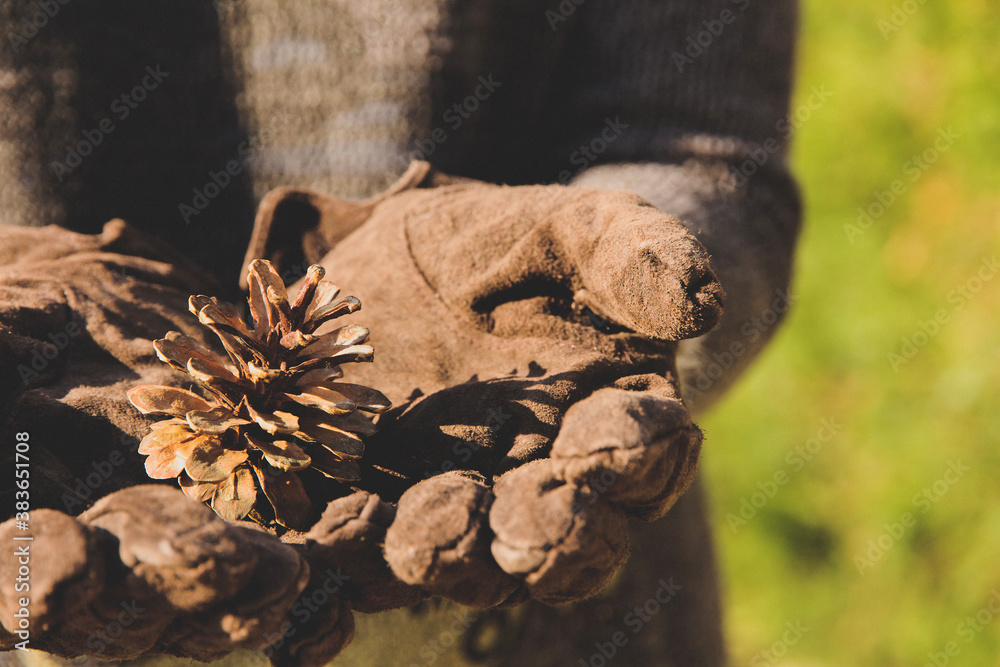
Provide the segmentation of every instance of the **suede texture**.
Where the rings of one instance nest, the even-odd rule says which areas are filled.
[[[45,631],[32,644],[65,657],[93,651],[94,638],[121,596],[131,596],[144,610],[133,631],[101,647],[106,658],[129,658],[156,652],[210,660],[238,648],[268,648],[274,664],[318,665],[337,653],[352,636],[351,608],[371,613],[411,605],[432,594],[480,609],[535,600],[554,605],[590,597],[606,585],[628,557],[627,516],[654,519],[666,513],[692,480],[702,437],[680,399],[674,360],[677,339],[699,335],[717,323],[725,299],[701,246],[682,225],[633,194],[550,186],[507,187],[448,177],[416,162],[398,183],[378,197],[358,204],[311,192],[283,190],[264,200],[254,238],[286,274],[289,260],[321,252],[327,276],[361,298],[378,360],[345,378],[379,388],[395,403],[368,442],[355,492],[344,495],[342,484],[317,491],[327,507],[308,534],[284,533],[285,545],[263,531],[223,523],[211,511],[165,486],[147,485],[135,452],[108,450],[108,442],[130,443],[148,424],[124,399],[127,388],[151,382],[184,386],[188,379],[156,361],[151,340],[174,328],[213,344],[191,321],[184,292],[213,287],[213,280],[117,220],[96,237],[55,229],[7,229],[2,278],[4,377],[24,379],[6,398],[5,438],[30,422],[38,454],[53,463],[36,483],[35,502],[67,510],[37,512],[31,524],[40,537],[68,534],[66,561],[42,564],[36,610]],[[299,626],[292,642],[281,630],[297,600],[311,600],[309,586],[321,586],[328,603]],[[14,597],[0,593],[3,645],[15,644]],[[94,456],[95,490],[78,458]],[[98,426],[67,438],[74,424],[89,421]],[[120,486],[74,520],[68,515]],[[43,415],[53,432],[35,430]]]
[[[321,261],[331,279],[349,288],[364,304],[358,318],[371,328],[377,359],[371,366],[347,369],[347,379],[380,388],[396,406],[379,420],[379,431],[369,442],[361,484],[399,503],[399,513],[387,532],[385,557],[398,577],[429,592],[473,606],[498,605],[522,586],[532,598],[555,604],[587,597],[602,589],[627,556],[626,513],[652,520],[663,515],[691,482],[702,437],[680,401],[673,359],[678,339],[702,334],[717,322],[724,298],[702,247],[681,224],[630,193],[590,191],[557,186],[505,187],[448,178],[416,162],[389,196],[354,204],[324,200],[315,193],[281,191],[258,214],[258,226],[278,230],[298,223],[282,218],[286,199],[299,203],[292,215],[314,220],[315,229],[333,246]],[[308,235],[302,235],[303,249],[274,247],[274,258],[309,254]],[[312,214],[303,213],[302,202],[313,202]]]
[[[191,291],[238,298],[235,284],[257,200],[278,185],[364,198],[386,188],[416,155],[454,174],[514,184],[576,181],[589,187],[632,189],[662,210],[678,217],[706,247],[730,300],[722,324],[708,335],[681,343],[678,361],[688,409],[703,410],[718,400],[778,328],[772,327],[751,342],[742,332],[743,325],[772,306],[777,290],[786,291],[800,209],[786,159],[797,3],[793,0],[759,3],[728,0],[642,0],[626,4],[603,0],[543,6],[533,0],[414,0],[296,0],[289,3],[96,0],[85,4],[60,3],[53,16],[33,0],[0,0],[8,47],[0,52],[5,85],[0,92],[0,223],[57,225],[93,235],[115,216],[156,237],[155,256],[177,268],[171,277],[204,286],[180,286],[177,312]],[[659,522],[631,524],[632,559],[600,595],[566,609],[529,601],[516,609],[490,609],[437,664],[560,664],[591,657],[595,639],[610,636],[633,607],[674,577],[683,587],[615,657],[620,664],[723,665],[725,661],[719,594],[705,496],[698,481]],[[135,447],[145,423],[128,406],[99,399],[124,374],[137,383],[172,381],[158,364],[130,370],[96,344],[84,351],[101,328],[72,338],[67,354],[41,346],[78,318],[65,298],[73,273],[61,269],[49,288],[4,298],[20,307],[3,314],[33,321],[0,343],[0,399],[8,433],[30,429],[38,505],[76,513],[98,497],[144,479]],[[449,630],[456,610],[436,602],[371,617],[371,631],[346,650],[348,664],[409,664],[423,660],[421,639]],[[351,527],[332,543],[353,550],[353,530],[377,540],[387,526],[379,512],[359,516],[366,502],[338,503],[331,519]],[[113,292],[126,270],[119,264],[71,294]],[[717,381],[704,376],[736,341],[747,350]],[[283,247],[309,227],[310,205],[302,208],[304,225],[261,236]],[[11,254],[46,253],[59,235],[53,232],[12,248]],[[147,341],[172,327],[200,337],[203,330],[182,311],[172,325],[139,335]],[[302,632],[287,641],[320,656],[336,638],[310,643]],[[42,358],[26,392],[17,365],[31,366],[34,347]],[[316,261],[331,249],[334,237],[309,235]],[[84,481],[108,465],[115,470],[93,490]],[[195,264],[219,277],[221,290],[197,278]],[[502,630],[486,649],[470,647],[475,637]],[[113,326],[130,327],[139,312],[129,307]],[[286,277],[305,269],[301,248]],[[399,633],[398,622],[417,619],[416,630]],[[396,598],[406,604],[422,595],[408,589]],[[710,33],[715,39],[700,51],[692,45]],[[496,417],[486,413],[479,430],[496,426]],[[113,133],[97,132],[105,119],[114,124]],[[185,258],[167,258],[166,247],[177,248]],[[109,106],[127,94],[132,105]],[[42,273],[26,265],[22,279]],[[141,84],[145,100],[130,99]],[[79,445],[62,448],[70,433]],[[757,172],[743,184],[733,177]]]

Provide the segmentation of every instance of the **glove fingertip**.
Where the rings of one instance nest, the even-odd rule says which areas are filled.
[[[635,202],[619,201],[608,207],[605,215],[610,220],[597,248],[583,268],[583,279],[594,300],[593,306],[607,318],[642,334],[661,340],[682,340],[706,333],[718,323],[727,297],[710,264],[707,252],[698,240],[675,218],[665,214],[640,200],[639,206]]]
[[[365,613],[372,613],[414,605],[427,596],[417,588],[397,578],[386,561],[381,545],[385,542],[387,531],[395,516],[395,509],[374,495],[362,490],[330,502],[320,519],[306,535],[306,557],[314,569],[325,571],[336,587],[343,589],[350,600],[353,609]]]
[[[687,410],[678,399],[647,391],[604,388],[568,409],[561,431],[552,446],[552,458],[560,463],[563,477],[631,515],[649,520],[663,515],[690,484],[697,463],[702,437],[701,432],[693,423]]]
[[[495,487],[496,499],[490,517],[490,523],[496,535],[492,547],[493,554],[504,569],[525,581],[532,598],[548,604],[561,604],[590,597],[601,590],[627,558],[629,552],[626,517],[624,513],[562,478],[559,463],[550,459],[533,462],[504,475]]]
[[[14,518],[0,525],[0,541],[14,547],[0,552],[0,571],[9,573],[10,578],[0,590],[0,623],[12,633],[19,628],[19,620],[15,615],[22,607],[19,600],[24,597],[14,585],[13,576],[28,558],[31,563],[29,610],[31,621],[36,627],[50,627],[68,618],[95,598],[105,585],[105,562],[99,546],[99,537],[84,525],[59,511],[39,508],[31,513],[29,534],[18,528]],[[18,537],[30,537],[31,540],[16,541]]]
[[[496,606],[510,597],[518,587],[518,582],[497,566],[490,551],[492,536],[488,524],[489,509],[494,497],[479,475],[457,472],[448,472],[424,480],[407,491],[400,499],[396,518],[386,534],[384,554],[394,573],[405,582],[417,585],[429,592],[475,608]]]

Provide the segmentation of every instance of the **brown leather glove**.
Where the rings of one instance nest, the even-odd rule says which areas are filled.
[[[375,364],[346,370],[346,379],[379,388],[396,407],[381,418],[377,435],[368,442],[360,486],[399,506],[386,536],[384,555],[399,580],[470,606],[489,606],[530,596],[552,604],[588,597],[603,587],[627,556],[626,515],[654,519],[664,514],[692,480],[701,439],[680,399],[674,366],[675,340],[702,334],[718,322],[724,297],[703,249],[680,223],[631,194],[560,187],[504,187],[447,178],[417,162],[387,195],[358,204],[295,189],[271,192],[262,203],[248,260],[260,254],[276,262],[281,273],[292,274],[321,257],[328,277],[360,297],[376,355]],[[315,542],[336,540],[336,530],[312,531]]]
[[[39,545],[53,545],[65,534],[66,560],[38,559],[34,617],[41,620],[31,646],[69,656],[87,652],[122,658],[161,652],[209,659],[240,647],[264,648],[277,664],[321,664],[348,642],[353,626],[348,605],[366,612],[412,604],[427,594],[440,594],[476,607],[516,602],[527,596],[554,603],[586,597],[602,587],[627,555],[626,512],[652,519],[666,511],[691,480],[701,438],[677,396],[672,340],[709,329],[720,313],[722,295],[700,246],[674,221],[631,195],[560,188],[504,188],[448,179],[417,163],[392,190],[376,200],[356,204],[296,190],[272,193],[261,206],[252,254],[268,256],[293,275],[322,254],[328,277],[361,297],[378,357],[357,379],[382,390],[397,403],[368,445],[357,493],[331,501],[322,516],[294,549],[263,533],[225,524],[174,489],[146,485],[112,494],[76,520],[54,511],[34,515]],[[32,504],[76,513],[89,499],[146,481],[134,446],[149,426],[125,401],[125,390],[138,384],[184,384],[185,378],[155,361],[151,341],[174,328],[212,345],[184,308],[189,293],[214,291],[181,258],[162,258],[158,249],[116,222],[99,238],[57,230],[17,230],[22,248],[62,249],[34,263],[5,258],[1,373],[13,379],[50,332],[76,321],[81,330],[53,370],[5,397],[5,439],[29,429],[39,463]],[[149,613],[110,642],[95,644],[128,594]],[[0,580],[0,624],[16,631],[11,580]],[[114,467],[93,490],[87,473]],[[12,647],[18,636],[0,631],[0,645]],[[0,528],[5,535],[18,529],[12,519]],[[277,567],[287,574],[261,583]],[[168,557],[150,545],[170,545]]]
[[[203,344],[212,344],[210,333],[186,310],[189,293],[219,293],[221,288],[201,269],[119,221],[111,221],[100,235],[81,235],[56,227],[31,228],[0,226],[0,433],[2,469],[28,471],[27,485],[0,484],[0,503],[5,517],[28,506],[29,512],[0,524],[0,539],[12,547],[0,551],[0,649],[12,649],[27,638],[27,647],[70,657],[86,654],[119,660],[157,652],[212,660],[239,648],[266,649],[277,664],[323,665],[352,637],[353,622],[345,588],[350,582],[337,568],[309,566],[302,551],[250,526],[230,525],[174,487],[150,485],[137,446],[150,425],[126,400],[125,391],[138,384],[184,384],[184,377],[157,360],[151,340],[177,328]]]

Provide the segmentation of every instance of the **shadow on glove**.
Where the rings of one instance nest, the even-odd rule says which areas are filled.
[[[266,197],[258,215],[254,251],[269,252],[283,274],[297,271],[281,259],[292,257],[323,264],[328,276],[360,296],[378,357],[371,367],[350,371],[349,379],[381,389],[398,406],[382,417],[377,435],[369,441],[360,486],[399,506],[386,537],[385,557],[396,577],[429,593],[478,607],[517,602],[527,595],[552,604],[583,598],[600,591],[627,556],[626,515],[652,519],[663,515],[691,482],[702,437],[680,400],[674,363],[677,340],[702,334],[717,323],[725,299],[703,249],[680,223],[632,194],[548,186],[507,187],[447,178],[416,162],[390,193],[361,203],[346,202],[312,192],[281,189]]]
[[[419,162],[382,197],[355,204],[311,192],[280,190],[264,198],[253,246],[292,277],[320,259],[329,277],[361,298],[377,355],[377,362],[347,378],[382,390],[395,404],[368,445],[357,492],[332,501],[309,533],[285,535],[294,548],[256,529],[226,523],[175,489],[143,485],[108,495],[76,520],[55,511],[35,510],[36,550],[60,556],[33,560],[35,647],[70,657],[85,652],[123,658],[162,652],[208,660],[240,647],[267,648],[275,664],[321,664],[337,653],[353,632],[350,608],[370,612],[414,604],[427,595],[439,595],[479,608],[534,599],[556,604],[590,596],[603,587],[628,555],[626,516],[653,519],[665,513],[691,482],[702,438],[679,398],[674,361],[677,339],[703,334],[717,322],[724,298],[701,247],[678,222],[629,193],[589,191],[555,186],[510,188],[450,179]],[[111,265],[133,266],[127,256],[78,252],[89,242],[62,230],[39,231],[73,247],[43,267],[5,269],[0,370],[7,376],[53,325],[77,320],[85,333],[53,373],[6,398],[9,428],[30,428],[44,475],[33,482],[33,507],[57,507],[117,434],[140,435],[145,421],[125,402],[125,390],[142,383],[183,385],[184,377],[155,362],[151,341],[173,328],[200,335],[185,307],[187,294],[204,290],[202,280],[186,280],[117,222],[93,243],[145,257],[119,285],[101,283]],[[132,599],[145,610],[126,634],[102,647],[89,643]],[[143,479],[140,457],[132,450],[94,498]],[[0,621],[7,631],[17,630],[12,580],[0,580]],[[298,600],[326,600],[297,626],[288,615]],[[96,449],[81,448],[73,432],[90,434]],[[18,636],[0,631],[0,644],[13,647]],[[14,523],[0,527],[8,539]]]
[[[30,647],[70,658],[85,653],[105,659],[127,659],[159,652],[209,661],[241,648],[261,650],[284,638],[270,654],[276,664],[321,665],[338,652],[353,636],[353,622],[349,606],[336,585],[331,587],[321,571],[310,576],[310,566],[296,550],[258,529],[222,521],[209,508],[166,486],[142,485],[107,496],[77,519],[53,510],[37,510],[32,514],[30,532],[18,531],[13,520],[0,525],[0,537],[11,544],[29,544],[31,556],[30,627]],[[14,595],[13,578],[19,566],[12,549],[0,554],[0,620],[7,629],[18,629],[19,595]],[[289,633],[290,611],[308,597],[314,599],[319,591],[325,596],[321,611]],[[0,645],[9,649],[24,638],[0,630]],[[13,535],[34,537],[30,542],[13,542]]]

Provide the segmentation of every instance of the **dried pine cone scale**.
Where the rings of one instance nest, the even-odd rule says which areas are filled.
[[[246,323],[237,307],[213,297],[196,295],[189,299],[189,308],[220,340],[227,356],[222,358],[192,338],[174,331],[153,343],[158,357],[177,370],[184,371],[205,390],[205,396],[177,387],[151,385],[136,387],[128,392],[129,401],[144,414],[171,417],[154,424],[139,446],[139,453],[146,455],[146,471],[152,479],[176,479],[187,496],[210,504],[221,517],[232,520],[273,515],[277,524],[301,529],[310,513],[310,502],[298,473],[311,469],[342,483],[360,479],[359,460],[364,452],[364,437],[376,432],[370,414],[381,414],[391,406],[387,398],[376,389],[340,381],[340,364],[373,360],[366,327],[350,324],[320,335],[315,333],[324,323],[359,310],[360,302],[354,297],[338,298],[339,288],[324,279],[323,267],[311,266],[302,287],[291,302],[282,282],[268,261],[256,260],[249,268],[249,301],[252,326]],[[260,497],[266,498],[268,512],[263,510]]]

